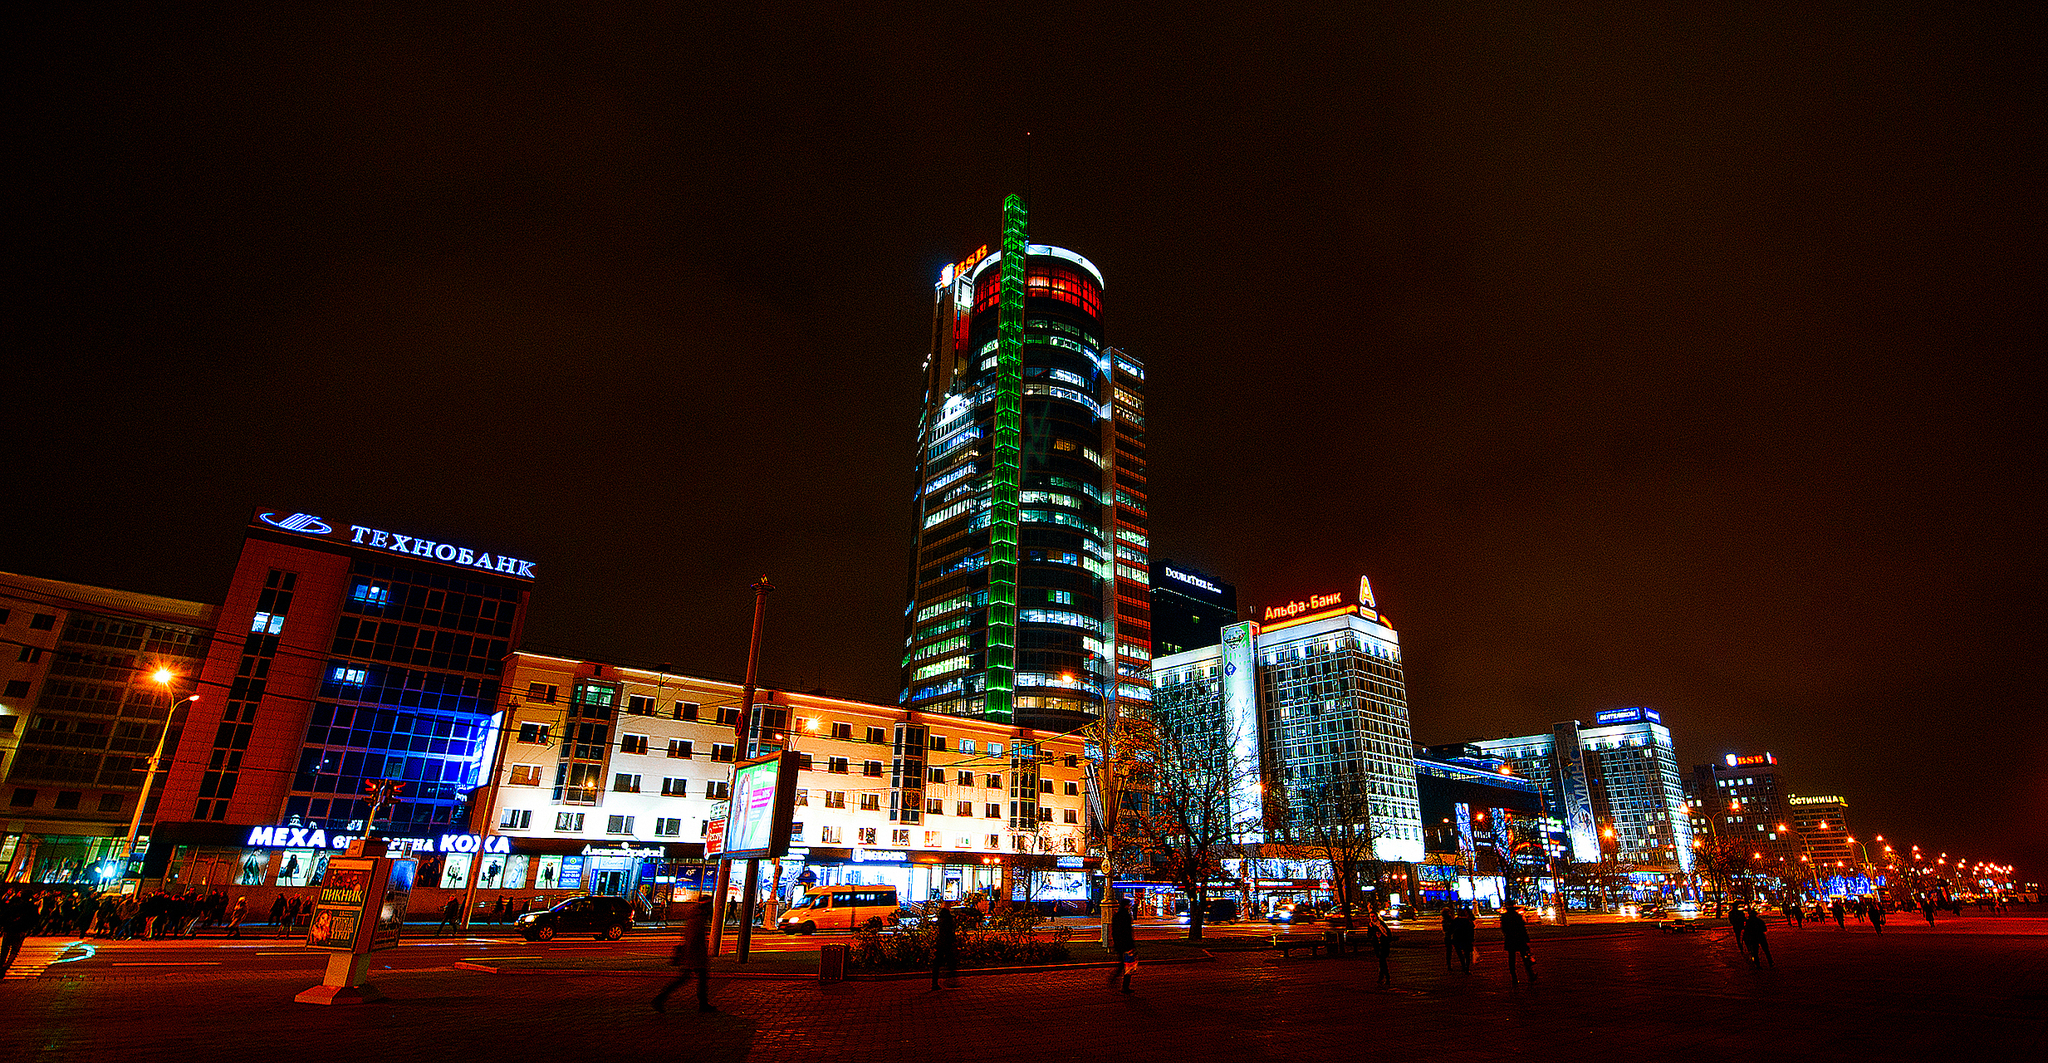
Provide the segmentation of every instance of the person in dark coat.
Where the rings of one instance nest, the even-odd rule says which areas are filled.
[[[1441,913],[1443,940],[1447,973],[1453,968],[1455,949],[1455,934],[1456,906],[1454,902],[1446,904]]]
[[[1378,985],[1389,985],[1391,981],[1389,960],[1394,934],[1377,912],[1369,912],[1367,919],[1367,930],[1369,943],[1378,965]]]
[[[1883,905],[1873,900],[1870,905],[1870,920],[1876,933],[1881,934],[1883,929],[1886,915]]]
[[[672,953],[671,965],[681,968],[679,974],[659,991],[652,1001],[653,1010],[664,1012],[668,998],[694,976],[697,984],[698,1011],[706,1013],[718,1010],[711,1005],[708,978],[709,936],[712,913],[712,902],[708,895],[701,895],[696,901],[686,906],[681,940]]]
[[[943,968],[952,976],[957,978],[957,936],[954,918],[950,904],[940,906],[936,919],[936,930],[934,942],[932,976],[932,988],[936,991],[940,986],[940,973]]]
[[[1921,909],[1927,922],[1931,927],[1935,922],[1934,914],[1935,910],[1934,900],[1931,895],[1923,895],[1920,904]]]
[[[1518,955],[1531,982],[1536,980],[1527,926],[1524,918],[1515,905],[1509,904],[1504,910],[1501,920],[1511,982],[1519,982],[1516,966]]]
[[[1744,937],[1745,923],[1748,916],[1746,908],[1741,905],[1736,905],[1730,913],[1731,933],[1731,940],[1740,951],[1744,948]]]
[[[1111,925],[1111,947],[1121,965],[1121,992],[1131,993],[1131,982],[1137,963],[1137,949],[1130,906],[1127,898],[1119,895]],[[1115,985],[1117,974],[1116,969],[1112,967],[1111,984]]]
[[[39,912],[33,900],[25,890],[8,894],[0,905],[0,976],[4,976],[22,947],[25,938],[38,922]]]
[[[1838,925],[1838,929],[1846,929],[1846,914],[1843,900],[1839,897],[1832,900],[1831,913]]]
[[[1460,909],[1452,925],[1453,942],[1460,961],[1462,973],[1469,974],[1474,953],[1476,926],[1476,918],[1473,909],[1469,904]]]
[[[284,921],[287,905],[287,900],[283,894],[278,894],[274,900],[270,914],[272,923],[275,928],[276,936],[280,938],[286,936],[286,926]]]
[[[463,931],[460,923],[462,912],[462,903],[460,899],[451,899],[444,908],[442,920],[437,926],[434,937],[439,937],[444,929],[453,929],[458,935]]]
[[[1763,961],[1769,961],[1771,966],[1775,966],[1774,961],[1771,957],[1766,935],[1766,922],[1760,913],[1754,913],[1745,921],[1743,932],[1743,941],[1746,946],[1750,963],[1756,968],[1764,965],[1759,958],[1760,953]]]

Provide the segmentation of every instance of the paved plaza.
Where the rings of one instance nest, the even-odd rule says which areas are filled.
[[[657,1015],[647,1005],[660,976],[622,973],[490,975],[443,965],[379,971],[375,981],[391,1002],[340,1009],[293,1004],[312,971],[104,968],[80,977],[58,964],[0,987],[0,1060],[231,1060],[533,1059],[844,1060],[1198,1060],[1395,1058],[1432,1059],[1821,1060],[2048,1059],[2048,916],[1949,918],[1933,928],[1899,919],[1881,936],[1858,924],[1773,931],[1776,966],[1757,971],[1728,943],[1726,931],[1670,935],[1650,929],[1538,943],[1539,982],[1511,986],[1497,946],[1484,951],[1472,975],[1446,973],[1442,952],[1414,933],[1395,951],[1393,987],[1376,989],[1371,958],[1280,959],[1267,952],[1217,952],[1215,960],[1143,967],[1131,996],[1109,991],[1100,968],[968,976],[936,993],[921,979],[847,983],[824,988],[804,979],[729,979],[716,985],[717,1014],[701,1015],[688,1007]]]

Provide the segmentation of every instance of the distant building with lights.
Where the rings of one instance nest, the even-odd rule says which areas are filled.
[[[1840,873],[1838,869],[1855,868],[1857,863],[1848,822],[1846,799],[1836,795],[1800,796],[1789,795],[1786,802],[1791,814],[1790,825],[1794,830],[1793,842],[1823,876]]]
[[[0,882],[100,884],[118,873],[122,845],[140,799],[146,815],[153,811],[165,777],[159,772],[149,795],[141,793],[150,756],[162,740],[166,762],[177,752],[185,714],[170,719],[172,707],[197,690],[194,678],[212,640],[217,609],[209,604],[0,572],[0,769],[9,799],[0,826]],[[153,680],[159,668],[174,676],[169,685]]]
[[[1506,762],[1471,745],[1433,746],[1416,752],[1416,782],[1425,842],[1425,861],[1416,868],[1422,903],[1433,907],[1455,899],[1461,903],[1476,903],[1483,909],[1497,907],[1508,899],[1503,870],[1514,857],[1517,820],[1534,824],[1537,833],[1547,834],[1551,822],[1541,788],[1535,782],[1506,770]]]
[[[1258,609],[1258,619],[1227,625],[1213,644],[1156,659],[1154,663],[1155,718],[1163,739],[1229,762],[1233,821],[1273,823],[1268,801],[1276,792],[1284,796],[1287,817],[1352,795],[1368,810],[1377,860],[1417,863],[1424,852],[1415,763],[1398,634],[1378,611],[1369,583],[1361,578],[1356,591],[1335,589]],[[1244,840],[1251,844],[1266,841],[1266,830],[1252,830]]]
[[[1558,722],[1549,733],[1472,742],[1473,747],[1503,760],[1515,774],[1528,779],[1541,789],[1553,814],[1562,824],[1568,858],[1577,863],[1598,863],[1608,858],[1651,875],[1689,871],[1693,863],[1692,828],[1671,735],[1656,709],[1638,707],[1601,711],[1590,728],[1577,721]]]
[[[1065,248],[1029,242],[1025,204],[1015,195],[1005,200],[1002,241],[940,271],[935,289],[924,407],[918,428],[912,560],[906,598],[901,703],[904,707],[1058,731],[1072,729],[1102,715],[1113,701],[1141,715],[1149,706],[1152,647],[1143,367],[1135,357],[1107,345],[1103,321],[1103,274],[1090,260]]]
[[[1151,572],[1151,613],[1154,653],[1160,657],[1218,644],[1223,627],[1238,621],[1236,588],[1219,578],[1166,559],[1154,558]]]
[[[1725,840],[1741,840],[1767,861],[1795,863],[1801,849],[1789,832],[1780,832],[1779,825],[1791,826],[1791,809],[1787,801],[1788,791],[1780,776],[1780,764],[1773,753],[1726,753],[1721,762],[1694,766],[1692,782],[1693,796],[1697,809],[1709,822],[1710,835]]]

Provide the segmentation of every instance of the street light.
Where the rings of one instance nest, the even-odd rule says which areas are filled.
[[[144,807],[150,794],[177,708],[200,700],[200,696],[196,694],[172,702],[167,710],[165,722],[149,764],[127,835],[124,858],[132,860]],[[168,668],[158,668],[152,676],[152,680],[164,687],[167,695],[175,693],[172,688],[178,676]]]

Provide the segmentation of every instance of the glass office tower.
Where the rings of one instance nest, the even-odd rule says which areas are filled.
[[[935,293],[925,404],[919,428],[913,557],[907,596],[901,701],[910,708],[991,719],[1046,730],[1068,730],[1101,715],[1114,698],[1149,707],[1151,640],[1142,364],[1105,343],[1102,319],[1103,274],[1087,259],[1067,249],[1029,242],[1024,203],[1013,195],[1005,201],[1002,244],[941,270]]]

